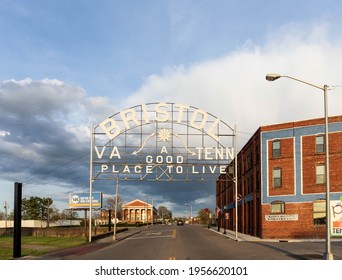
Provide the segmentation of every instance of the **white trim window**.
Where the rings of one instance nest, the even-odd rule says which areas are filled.
[[[281,155],[281,144],[280,140],[276,140],[272,142],[272,156],[273,158],[278,157],[282,156]]]
[[[278,167],[273,169],[273,186],[274,188],[278,188],[282,186],[282,169]]]
[[[321,154],[325,152],[325,145],[324,136],[322,135],[317,135],[315,139],[315,150],[317,154]]]
[[[272,214],[279,213],[277,214],[284,213],[285,213],[285,203],[282,201],[275,201],[270,204],[271,208],[271,210],[270,208]]]
[[[326,203],[325,199],[320,199],[313,201],[313,224],[316,225],[325,225],[326,223]]]
[[[319,164],[317,165],[316,166],[316,184],[324,184],[326,182],[325,169],[325,164]]]

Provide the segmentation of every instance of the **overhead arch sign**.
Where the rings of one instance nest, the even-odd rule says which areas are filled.
[[[235,130],[217,117],[201,109],[191,106],[175,103],[163,102],[161,103],[148,103],[139,105],[126,109],[111,116],[104,120],[92,129],[91,154],[91,172],[92,180],[110,180],[119,177],[126,180],[139,180],[184,181],[205,180],[219,174],[226,174],[227,166],[235,157],[234,143],[236,139]]]

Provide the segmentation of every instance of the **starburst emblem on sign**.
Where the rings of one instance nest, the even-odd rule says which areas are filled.
[[[169,129],[168,129],[162,128],[164,129],[160,129],[158,133],[159,142],[160,141],[164,141],[162,142],[170,141],[171,135],[171,133]]]

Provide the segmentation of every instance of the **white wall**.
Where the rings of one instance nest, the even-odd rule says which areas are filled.
[[[47,223],[46,221],[36,220],[22,220],[22,224],[21,222],[22,227],[27,227],[38,228],[42,227],[43,228],[47,227]],[[80,226],[81,221],[79,220],[59,220],[61,221],[52,222],[51,221],[49,225],[50,227],[63,226]],[[7,228],[14,227],[14,221],[12,220],[8,220],[7,223]],[[6,228],[6,221],[4,220],[0,220],[0,228]]]

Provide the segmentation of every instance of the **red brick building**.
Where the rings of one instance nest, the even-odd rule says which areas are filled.
[[[240,151],[237,158],[238,172],[238,231],[247,234],[264,238],[286,239],[291,238],[320,238],[325,236],[325,219],[326,215],[325,206],[325,193],[326,187],[325,162],[324,119],[313,119],[311,120],[301,121],[265,126],[260,127]],[[332,216],[332,236],[338,236],[342,231],[342,115],[329,118],[330,193]],[[216,183],[216,198],[217,206],[221,209],[220,226],[235,231],[235,188],[233,180],[234,175],[228,173],[219,176]],[[226,216],[221,213],[228,213]]]

